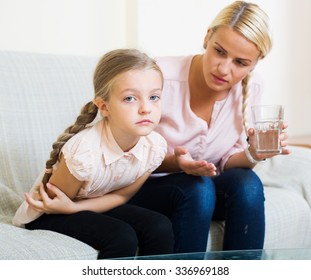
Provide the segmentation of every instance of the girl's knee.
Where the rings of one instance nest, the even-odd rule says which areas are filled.
[[[135,256],[137,251],[138,245],[138,241],[137,236],[134,230],[127,224],[124,223],[114,228],[113,232],[111,232],[110,238],[103,237],[104,241],[104,245],[100,248],[98,257],[99,259],[110,258],[128,257]]]
[[[159,213],[153,213],[153,215],[150,215],[150,218],[147,223],[145,229],[151,232],[157,233],[155,234],[159,235],[170,235],[173,233],[172,224],[169,218]]]

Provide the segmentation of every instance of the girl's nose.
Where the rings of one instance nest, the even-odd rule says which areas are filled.
[[[149,103],[150,102],[143,101],[143,103],[142,101],[140,105],[139,112],[141,114],[147,114],[151,113],[151,107]]]

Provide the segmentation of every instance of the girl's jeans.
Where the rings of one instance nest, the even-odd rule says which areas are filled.
[[[184,173],[176,173],[165,176],[150,178],[136,195],[131,199],[129,203],[137,205],[154,210],[166,215],[172,221],[175,238],[175,253],[206,251],[208,234],[212,220],[225,221],[224,237],[223,244],[223,250],[232,250],[263,249],[265,229],[264,200],[263,186],[259,178],[251,169],[235,168],[226,171],[215,177],[192,176]]]

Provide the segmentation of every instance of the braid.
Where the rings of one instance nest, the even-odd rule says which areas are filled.
[[[57,139],[52,146],[53,149],[50,154],[50,158],[46,162],[46,168],[44,176],[42,180],[44,186],[48,182],[52,174],[53,166],[57,161],[62,148],[66,142],[76,134],[86,128],[86,126],[92,122],[96,118],[98,110],[97,106],[91,101],[83,107],[80,114],[77,118],[75,123],[67,128]]]
[[[248,131],[247,133],[248,128],[248,124],[246,111],[248,103],[249,89],[250,85],[250,74],[248,74],[242,81],[242,119],[244,130],[245,128],[246,135],[248,135]]]

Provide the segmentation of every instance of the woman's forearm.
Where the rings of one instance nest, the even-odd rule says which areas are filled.
[[[165,158],[162,163],[155,171],[155,173],[170,173],[177,172],[181,171],[181,170],[176,161],[176,156],[173,154],[169,154],[171,155],[166,155]]]

